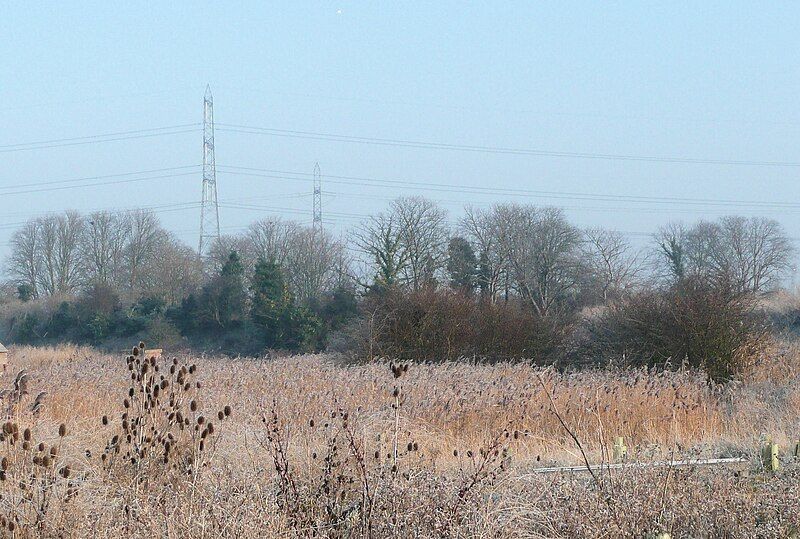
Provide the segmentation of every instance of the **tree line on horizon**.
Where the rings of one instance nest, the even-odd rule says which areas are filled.
[[[331,349],[355,352],[362,356],[411,356],[421,359],[454,359],[458,357],[563,359],[586,347],[575,341],[578,333],[603,334],[608,349],[584,353],[625,352],[623,343],[609,344],[609,336],[595,326],[647,296],[654,303],[676,304],[692,294],[721,295],[722,305],[741,304],[779,287],[792,263],[794,247],[779,223],[770,218],[730,216],[690,224],[671,223],[658,231],[647,248],[635,249],[622,233],[599,228],[582,229],[569,222],[562,209],[514,203],[498,204],[487,209],[467,207],[456,225],[449,225],[446,212],[429,198],[403,196],[359,224],[345,238],[276,217],[253,222],[242,234],[223,236],[204,259],[162,227],[156,215],[147,211],[77,213],[73,211],[32,219],[15,231],[5,266],[6,281],[0,298],[3,338],[21,342],[69,340],[99,344],[142,334],[158,341],[253,355],[268,349],[303,351]],[[675,344],[655,343],[669,353]]]

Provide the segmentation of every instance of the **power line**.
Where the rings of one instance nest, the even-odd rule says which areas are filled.
[[[308,215],[312,214],[308,210],[291,208],[267,206],[245,205],[230,205],[224,205],[231,208],[278,213],[291,213],[303,215]],[[326,217],[324,221],[329,223],[362,221],[375,216],[371,214],[342,213],[338,212],[326,212],[326,216],[334,216],[332,217]],[[609,230],[630,237],[652,238],[655,232],[637,231]],[[789,241],[800,242],[800,237],[788,237]],[[457,222],[451,220],[447,222],[451,225],[457,225]],[[241,227],[240,228],[245,229],[248,227]]]
[[[777,167],[800,167],[800,162],[767,161],[757,160],[730,160],[668,156],[653,156],[645,155],[555,151],[551,150],[469,145],[435,142],[358,136],[272,128],[220,123],[218,126],[220,131],[281,137],[384,146],[439,150],[551,157],[565,158],[672,163],[760,166]]]
[[[79,182],[82,181],[104,179],[118,177],[146,174],[186,169],[199,167],[201,165],[183,165],[185,166],[170,167],[162,168],[112,174],[93,176],[60,180],[52,180],[35,182],[29,183],[0,186],[0,190],[49,185]]]
[[[678,213],[693,214],[713,212],[719,214],[727,214],[729,210],[721,208],[712,208],[698,207],[694,208],[638,206],[581,206],[559,205],[558,207],[565,210],[572,210],[606,212],[654,213],[667,213],[671,214]],[[342,197],[391,202],[398,196],[380,195],[372,195],[361,193],[350,193],[326,190],[325,196]],[[437,203],[463,206],[467,205],[481,207],[487,207],[492,203],[477,203],[473,200],[441,198],[437,197],[430,199]],[[751,211],[774,212],[774,208],[751,208]],[[800,213],[800,208],[796,211],[786,211],[783,213]]]
[[[411,187],[421,190],[467,194],[476,194],[499,195],[576,200],[672,204],[677,203],[689,205],[707,206],[777,208],[800,208],[800,203],[769,201],[677,197],[665,197],[626,195],[612,195],[578,192],[499,188],[472,186],[459,186],[451,184],[405,180],[398,180],[359,176],[349,176],[326,174],[326,182],[331,183],[375,187],[374,184],[389,185],[407,188]],[[221,171],[228,174],[300,181],[313,181],[306,172],[256,168],[227,165],[220,165]]]
[[[180,173],[142,177],[122,180],[90,183],[77,185],[69,185],[65,186],[36,189],[23,190],[1,193],[3,197],[15,195],[57,191],[82,188],[124,184],[159,179],[171,178],[192,175],[196,172],[187,172],[185,173]]]
[[[61,147],[129,140],[134,139],[164,136],[187,133],[197,132],[196,127],[192,129],[182,129],[190,126],[195,127],[199,124],[182,124],[182,125],[121,132],[60,139],[53,139],[45,141],[31,142],[0,146],[0,153],[34,150]]]
[[[75,210],[85,214],[90,214],[96,212],[129,213],[140,210],[149,211],[159,214],[177,211],[193,210],[199,207],[199,202],[185,202],[181,203],[175,203],[145,206],[127,207],[99,207]],[[65,211],[48,211],[29,215],[27,220],[10,223],[5,223],[0,226],[0,230],[9,230],[26,224],[32,219],[55,215],[63,214]]]

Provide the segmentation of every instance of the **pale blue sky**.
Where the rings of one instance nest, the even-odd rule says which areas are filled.
[[[559,152],[790,163],[795,167],[602,159],[437,150],[217,131],[218,184],[223,232],[235,231],[254,219],[275,214],[310,221],[311,183],[285,178],[248,177],[224,166],[250,167],[310,174],[317,160],[324,174],[372,180],[323,180],[325,214],[333,230],[344,231],[362,215],[384,208],[389,198],[403,194],[423,194],[441,201],[456,220],[464,203],[485,205],[504,199],[565,206],[574,222],[645,234],[672,219],[692,220],[729,213],[770,215],[782,221],[791,235],[800,237],[800,132],[799,87],[800,4],[725,2],[680,3],[386,2],[196,2],[144,3],[103,1],[64,4],[15,2],[0,7],[0,161],[0,256],[5,254],[13,224],[50,210],[158,206],[163,223],[196,246],[199,209],[172,205],[199,201],[200,168],[144,174],[172,177],[30,193],[45,182],[196,165],[202,160],[200,131],[69,146],[54,142],[29,150],[23,143],[200,123],[204,88],[211,84],[217,122],[275,129],[478,146],[509,147]],[[694,198],[796,203],[796,207],[699,205]],[[459,185],[461,190],[426,191],[411,187],[379,185],[372,179]],[[693,199],[682,201],[593,200],[557,192]],[[469,192],[474,186],[555,192],[551,197]],[[140,177],[121,176],[45,187],[116,181]]]

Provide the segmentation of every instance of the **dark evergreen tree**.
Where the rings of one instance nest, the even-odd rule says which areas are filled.
[[[470,294],[474,292],[476,286],[478,267],[477,260],[473,249],[470,243],[465,238],[456,236],[451,239],[448,245],[448,250],[447,269],[450,279],[450,284],[452,288],[463,291]]]
[[[199,323],[203,326],[210,329],[224,330],[240,326],[245,317],[246,307],[246,295],[244,285],[244,269],[237,251],[231,251],[218,276],[214,278],[204,287],[198,303],[198,311]]]
[[[32,286],[28,284],[20,284],[17,288],[17,295],[20,301],[27,302],[34,298],[34,290]]]
[[[252,294],[251,317],[254,324],[262,333],[265,347],[293,350],[306,350],[313,344],[320,331],[320,323],[317,317],[307,308],[296,306],[286,284],[280,266],[274,262],[261,259],[256,265],[250,289]]]

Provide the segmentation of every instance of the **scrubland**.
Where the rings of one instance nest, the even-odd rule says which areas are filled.
[[[264,359],[194,357],[128,358],[79,347],[12,348],[10,369],[2,376],[4,414],[0,520],[4,535],[19,537],[307,537],[658,537],[791,537],[800,525],[799,472],[790,453],[798,437],[800,354],[789,345],[775,345],[744,380],[716,386],[699,371],[594,370],[566,373],[519,363],[475,364],[464,362],[347,365],[333,356],[311,355]],[[732,456],[748,458],[742,466],[640,468],[634,464],[658,460]],[[783,447],[781,471],[769,474],[759,466],[758,447],[769,436]],[[628,467],[606,470],[614,437],[623,436],[629,448]],[[584,463],[584,451],[593,471],[537,475],[538,467]]]

